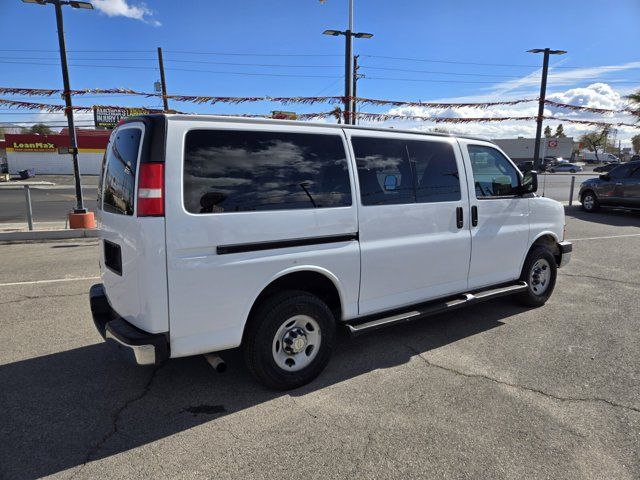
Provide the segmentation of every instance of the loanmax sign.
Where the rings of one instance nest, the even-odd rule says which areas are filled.
[[[55,144],[48,142],[37,142],[31,143],[13,142],[12,145],[14,152],[53,152],[57,150]]]

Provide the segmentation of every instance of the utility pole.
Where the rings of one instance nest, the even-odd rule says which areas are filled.
[[[161,91],[163,103],[163,109],[166,113],[169,109],[167,95],[166,83],[165,76],[163,60],[162,48],[158,46],[157,50],[159,67],[161,80]]]
[[[566,51],[558,50],[551,50],[549,47],[544,49],[534,49],[527,51],[530,53],[544,53],[542,74],[537,121],[535,142],[534,151],[534,169],[539,169],[541,165],[540,152],[540,142],[542,133],[542,129],[546,91],[548,71],[549,57],[551,54],[558,55],[566,53]]]
[[[364,76],[358,73],[359,68],[358,61],[360,56],[355,54],[353,64],[353,73],[354,71],[353,80],[353,89],[352,87],[353,102],[352,106],[354,115],[352,117],[352,124],[355,125],[357,124],[357,114],[356,116],[357,110],[356,100],[357,94],[357,83],[358,79]]]
[[[352,114],[353,110],[353,103],[352,99],[353,95],[353,66],[352,62],[353,48],[353,41],[352,37],[353,27],[353,14],[354,10],[353,0],[349,0],[348,28],[345,35],[345,115],[345,124],[353,124],[353,118]]]

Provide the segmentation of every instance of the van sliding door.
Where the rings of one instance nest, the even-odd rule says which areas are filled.
[[[347,130],[356,160],[359,183],[359,220],[361,255],[361,280],[359,310],[361,315],[392,309],[466,291],[471,250],[469,205],[464,166],[454,139],[405,134]]]

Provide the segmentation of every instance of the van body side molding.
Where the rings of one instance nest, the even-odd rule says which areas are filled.
[[[358,241],[359,237],[358,233],[341,234],[301,238],[295,239],[290,239],[262,242],[248,243],[217,246],[216,253],[219,255],[276,249],[287,248],[301,246],[317,245],[353,241]]]

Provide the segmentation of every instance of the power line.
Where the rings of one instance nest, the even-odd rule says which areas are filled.
[[[239,52],[199,51],[166,50],[165,53],[171,53],[191,55],[234,56],[265,57],[341,57],[344,55],[338,54],[317,54],[273,53]],[[471,62],[448,60],[442,60],[407,57],[402,57],[379,55],[362,54],[362,58],[373,58],[406,61],[463,65],[491,66],[504,67],[533,68],[539,69],[540,65],[526,64],[496,63],[476,62]],[[121,54],[140,53],[152,53],[156,50],[127,50],[119,49],[115,50],[77,49],[75,50],[68,50],[69,53],[117,53]],[[57,49],[0,49],[0,52],[20,52],[57,53]],[[618,69],[621,67],[613,66],[555,66],[556,69],[600,68],[605,69]],[[628,69],[640,69],[640,66],[627,68]]]
[[[83,52],[86,53],[145,53],[154,52],[154,50],[124,50],[120,49],[118,50],[67,50],[68,53],[72,52],[77,53]],[[57,49],[0,49],[0,52],[53,52],[57,53],[60,51]]]
[[[385,67],[378,67],[366,65],[360,65],[360,67],[372,70],[396,71],[403,72],[421,73],[450,75],[467,76],[497,77],[512,78],[522,78],[522,75],[511,75],[493,74],[471,73],[450,72],[442,71],[417,70],[411,69],[404,69]]]
[[[189,51],[168,50],[167,49],[166,53],[176,53],[181,54],[202,55],[225,56],[246,56],[269,57],[344,57],[340,54],[291,54],[269,53],[268,54],[262,53],[240,53],[218,52]]]
[[[389,67],[382,67],[367,65],[361,65],[362,68],[373,70],[405,72],[459,76],[503,78],[522,78],[522,75],[488,74],[475,72],[471,73],[459,72],[412,69],[405,69]],[[175,63],[204,64],[238,66],[261,67],[290,68],[344,68],[340,65],[311,65],[277,64],[247,63],[168,59],[164,61]],[[32,57],[14,58],[0,57],[0,63],[9,63],[35,65],[59,65],[55,63],[26,62],[22,60],[55,60],[55,57]],[[156,58],[76,58],[71,60],[90,61],[148,61],[157,62]],[[105,65],[71,64],[70,66],[84,67],[111,68],[157,69],[157,67],[118,65]],[[212,73],[222,73],[254,75],[259,75],[259,72],[222,72],[206,71]],[[599,77],[576,77],[576,79],[595,80],[599,79]],[[167,70],[171,70],[182,71],[177,68],[167,68]],[[183,71],[198,71],[205,72],[204,70],[182,70]],[[606,67],[591,67],[594,68],[608,68]],[[284,76],[284,74],[277,74],[277,76]],[[20,60],[15,63],[14,60]],[[332,76],[329,78],[336,78]]]
[[[365,77],[370,80],[408,81],[413,82],[441,83],[448,83],[471,84],[490,84],[495,85],[497,81],[467,81],[457,80],[435,79],[398,78],[394,77],[376,77],[369,76]],[[640,84],[640,81],[633,81],[613,79],[602,79],[601,81],[605,83],[626,84]],[[593,78],[575,78],[567,80],[572,80],[576,83],[583,81],[593,81]]]
[[[541,65],[519,64],[497,63],[467,62],[447,60],[422,59],[418,58],[375,55],[370,55],[362,54],[361,57],[408,61],[434,63],[454,64],[459,65],[493,66],[502,67],[513,67],[532,68],[539,69]],[[613,66],[555,66],[554,69],[583,69],[590,68],[613,69],[618,69],[621,67]],[[629,68],[627,69],[640,69],[640,66]]]
[[[275,77],[296,78],[325,78],[338,79],[339,77],[332,75],[286,74],[270,73],[248,72],[223,71],[195,69],[176,68],[170,67],[165,70],[175,71],[229,75],[250,76]],[[495,84],[495,81],[468,81],[437,79],[423,79],[367,76],[368,79],[377,80],[402,81],[436,83],[484,84]],[[144,70],[157,70],[157,67],[122,65],[106,65],[84,64],[69,64],[69,66],[76,67],[101,68],[131,69]],[[4,61],[0,60],[0,64],[5,64],[59,66],[55,63],[27,62],[20,62]],[[640,81],[633,80],[603,79],[604,82],[620,84],[638,84]],[[589,81],[597,79],[592,77],[586,77],[582,79],[578,78],[571,79],[577,81],[582,80]]]
[[[287,74],[268,73],[248,72],[219,71],[213,70],[186,69],[180,68],[167,68],[165,70],[203,73],[223,74],[228,75],[255,76],[280,77],[303,78],[338,78],[334,75],[309,75]],[[76,67],[105,68],[157,70],[157,67],[114,65],[77,64],[69,64],[69,66]],[[59,66],[55,63],[23,62],[0,61],[0,64],[44,65],[47,66]]]
[[[164,59],[165,62],[185,63],[196,64],[209,64],[220,65],[243,66],[274,67],[297,68],[343,68],[343,65],[306,65],[284,64],[241,63],[233,62],[201,61],[197,60]],[[157,62],[157,58],[106,58],[71,58],[68,60],[77,61],[148,61]],[[38,60],[48,60],[52,61],[57,59],[54,57],[0,57],[0,60],[5,61],[9,61]]]
[[[268,57],[341,57],[344,55],[338,54],[307,54],[270,53],[240,52],[217,52],[195,51],[165,50],[166,53],[172,53],[196,55],[231,56],[245,56]],[[155,52],[155,50],[92,50],[79,49],[75,50],[67,50],[68,53],[142,53],[148,53]],[[0,52],[37,52],[41,53],[50,52],[59,52],[55,49],[0,49]]]

